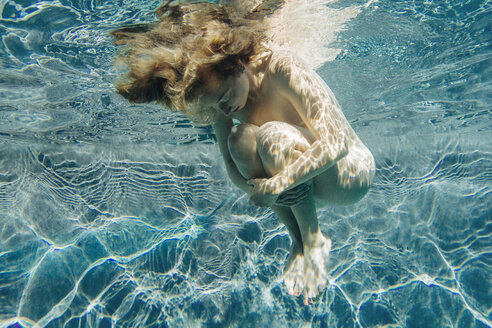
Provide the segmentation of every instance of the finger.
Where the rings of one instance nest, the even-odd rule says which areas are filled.
[[[285,198],[278,198],[276,202],[277,204],[282,205],[289,205],[289,207],[292,203],[293,204],[297,202],[295,199],[287,198],[283,197]]]
[[[304,199],[309,195],[307,194],[299,194],[301,195],[293,194],[283,194],[279,196],[279,199],[289,200]]]
[[[277,199],[276,203],[280,205],[289,206],[293,206],[298,204],[304,200],[307,196],[307,194],[305,194],[303,195],[298,196],[294,195],[283,195]]]
[[[292,201],[283,201],[281,202],[276,202],[277,206],[278,205],[289,207],[296,206],[298,205],[298,202]]]
[[[281,199],[283,200],[278,200],[277,199],[276,204],[286,206],[292,206],[296,205],[297,201],[293,200],[285,199]]]
[[[306,183],[303,183],[301,184],[295,188],[293,189],[295,189],[300,193],[304,193],[308,192],[311,188],[311,186]]]
[[[297,197],[297,195],[295,195],[288,193],[282,193],[282,195],[281,193],[277,199],[282,200],[287,200],[285,201],[296,199]]]
[[[310,187],[306,184],[302,184],[292,189],[282,192],[280,195],[284,197],[305,197],[307,196],[310,189]]]
[[[310,190],[310,186],[304,183],[300,185],[293,189],[291,190],[295,191],[295,193],[299,195],[303,195],[307,194]]]

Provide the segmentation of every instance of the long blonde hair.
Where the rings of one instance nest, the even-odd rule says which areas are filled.
[[[199,107],[199,98],[206,88],[207,76],[211,72],[217,76],[225,78],[240,71],[243,64],[247,64],[254,55],[262,51],[261,45],[265,36],[257,16],[251,15],[238,16],[233,7],[226,5],[218,5],[207,2],[189,4],[173,5],[169,1],[156,10],[157,22],[121,28],[112,32],[116,45],[125,45],[117,59],[128,65],[129,71],[116,85],[119,94],[131,101],[136,103],[157,101],[172,110],[179,110],[196,122],[207,124],[213,123],[216,112]]]

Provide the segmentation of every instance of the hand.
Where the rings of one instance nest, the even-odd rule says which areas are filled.
[[[251,186],[250,201],[253,204],[257,206],[264,207],[270,206],[275,204],[278,196],[279,195],[278,188],[275,184],[275,181],[271,178],[269,179],[252,179],[247,181],[247,185]]]
[[[278,197],[276,201],[276,205],[289,206],[293,206],[297,205],[310,195],[311,189],[311,184],[303,183],[289,190],[282,192]]]

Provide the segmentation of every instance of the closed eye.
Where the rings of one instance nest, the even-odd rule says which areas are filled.
[[[228,100],[230,93],[231,88],[230,90],[230,88],[226,90],[221,96],[218,101],[218,103],[221,103]]]

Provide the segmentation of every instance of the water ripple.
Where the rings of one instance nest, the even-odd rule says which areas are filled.
[[[248,201],[227,179],[211,128],[196,126],[183,117],[154,105],[129,105],[114,92],[113,82],[119,70],[111,65],[116,49],[112,46],[108,31],[122,25],[153,20],[151,12],[160,2],[88,1],[0,1],[0,327],[7,327],[17,321],[24,326],[119,326],[123,327],[224,326],[404,327],[491,327],[492,150],[488,141],[490,132],[490,4],[488,0],[453,1],[378,1],[367,7],[340,35],[337,47],[346,50],[319,71],[333,89],[353,127],[376,156],[377,172],[374,186],[363,200],[354,206],[319,209],[321,227],[334,241],[329,263],[330,283],[314,306],[304,307],[301,299],[289,296],[280,279],[290,244],[287,232],[269,210],[249,206]]]
[[[281,320],[287,325],[302,319],[303,306],[286,294],[280,279],[284,260],[289,248],[289,240],[285,230],[270,212],[249,207],[246,199],[226,196],[232,186],[227,182],[215,146],[177,146],[152,152],[145,147],[105,150],[99,147],[57,147],[35,146],[12,152],[7,149],[9,160],[3,160],[0,190],[4,226],[1,231],[2,284],[9,287],[9,298],[20,297],[18,306],[5,306],[9,314],[29,318],[41,326],[58,322],[85,324],[110,321],[132,326],[155,311],[153,322],[185,322],[190,323],[237,322],[230,314],[232,303],[262,312],[266,309],[274,315],[282,313],[288,308],[295,312]],[[322,229],[332,236],[334,246],[330,262],[330,287],[323,294],[318,305],[308,310],[311,322],[359,322],[365,325],[418,325],[425,303],[435,298],[441,299],[433,308],[447,303],[444,317],[431,319],[433,324],[441,325],[445,317],[456,322],[470,322],[470,317],[485,323],[490,297],[474,284],[477,274],[486,282],[491,265],[485,259],[490,256],[490,210],[492,203],[490,191],[490,152],[463,150],[464,143],[443,145],[438,142],[434,155],[430,152],[419,162],[408,163],[405,153],[396,150],[392,160],[376,153],[378,160],[377,182],[368,196],[356,206],[321,210]],[[422,299],[415,307],[405,301],[408,294]],[[445,206],[450,202],[461,202],[463,210]],[[327,317],[323,309],[331,307],[338,309]],[[190,147],[188,155],[183,157],[182,147]],[[409,316],[406,320],[399,315],[402,311]],[[23,261],[19,263],[17,254],[23,254]],[[239,314],[246,317],[250,309]],[[459,318],[451,313],[463,313]]]

